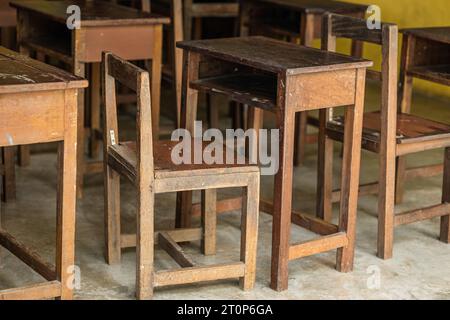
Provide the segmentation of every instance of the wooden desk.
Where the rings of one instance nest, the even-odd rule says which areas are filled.
[[[341,55],[262,37],[242,37],[225,39],[189,41],[178,43],[178,47],[184,49],[184,60],[182,106],[183,126],[192,131],[196,115],[198,90],[224,94],[234,101],[252,106],[252,112],[270,111],[275,114],[277,126],[280,131],[279,140],[279,169],[275,176],[274,195],[274,205],[266,201],[261,201],[261,210],[273,214],[272,271],[271,288],[280,291],[288,288],[288,261],[338,248],[337,267],[340,271],[346,272],[352,270],[355,235],[356,209],[358,192],[360,155],[365,76],[366,68],[371,66],[372,62],[348,56]],[[336,106],[347,106],[345,113],[346,129],[344,142],[340,224],[336,225],[302,214],[292,214],[292,195],[294,132],[295,115],[299,112],[319,109],[323,112]],[[300,220],[299,224],[323,236],[307,242],[293,245],[289,244],[291,220]],[[187,192],[182,197],[182,207],[193,199]],[[182,216],[179,221],[185,223],[190,221],[190,217]],[[182,215],[189,214],[189,210],[182,210]]]
[[[448,86],[450,86],[450,26],[448,27],[420,28],[400,30],[403,34],[400,74],[399,105],[402,113],[410,113],[411,109],[411,105],[413,82],[414,78],[426,80]],[[428,166],[417,168],[407,170],[405,157],[399,157],[397,164],[396,199],[396,203],[401,203],[403,199],[405,181],[410,177],[419,176],[429,176],[442,174],[443,170],[443,165]]]
[[[0,227],[0,244],[28,265],[47,281],[26,287],[0,291],[0,300],[7,299],[40,299],[51,298],[72,299],[72,290],[69,282],[73,275],[69,268],[74,265],[75,221],[77,154],[77,105],[78,89],[87,87],[87,81],[31,59],[4,48],[0,46],[0,147],[49,142],[58,142],[58,179],[57,202],[57,223],[56,266],[49,264],[17,240],[5,230]]]
[[[22,53],[36,51],[46,56],[55,58],[70,66],[75,74],[82,77],[86,76],[86,63],[94,63],[91,79],[91,128],[90,132],[91,142],[91,150],[98,151],[97,137],[102,137],[99,133],[100,125],[100,64],[102,51],[110,51],[127,60],[150,60],[151,77],[153,129],[157,138],[159,129],[162,40],[162,25],[170,22],[169,18],[102,1],[74,0],[51,1],[39,0],[12,1],[11,5],[17,9],[18,21],[17,29],[19,46]],[[78,170],[78,191],[81,196],[83,175],[87,173],[102,172],[102,162],[85,163],[84,154],[85,139],[84,128],[84,109],[79,113]],[[66,11],[69,5],[78,5],[81,10],[81,24],[79,29],[69,30],[66,25],[68,15]],[[79,102],[84,104],[84,96],[80,93]]]
[[[368,6],[363,5],[331,0],[240,0],[240,36],[255,35],[273,36],[306,46],[311,47],[314,39],[321,39],[321,27],[322,17],[325,12],[329,12],[352,16],[364,19]],[[296,146],[294,158],[295,164],[298,165],[303,162],[306,144],[317,142],[317,135],[307,135],[307,124],[308,120],[307,113],[298,113],[296,121]],[[358,41],[352,41],[352,56],[358,57],[362,56],[363,44]],[[278,20],[275,17],[274,11],[283,10]],[[310,124],[314,124],[318,121],[314,121]]]

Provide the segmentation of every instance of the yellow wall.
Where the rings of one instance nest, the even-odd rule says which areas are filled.
[[[349,2],[378,5],[381,9],[381,21],[395,23],[401,28],[421,27],[444,26],[450,26],[450,0],[344,0]],[[430,94],[436,94],[450,97],[450,88],[424,81],[418,80],[414,81],[415,88]],[[379,67],[381,54],[377,47],[366,45],[364,49],[365,51],[365,57],[375,61],[375,65]],[[338,43],[338,50],[347,51],[348,44],[347,43]],[[399,43],[399,54],[400,56],[401,41]]]

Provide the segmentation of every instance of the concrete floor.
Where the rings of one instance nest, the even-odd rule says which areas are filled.
[[[395,250],[393,259],[384,261],[376,257],[377,196],[360,197],[358,214],[357,241],[354,272],[346,274],[335,271],[335,251],[291,262],[289,266],[289,290],[279,293],[269,289],[272,218],[262,212],[260,218],[257,275],[256,285],[253,291],[243,293],[235,280],[157,289],[154,298],[159,299],[450,299],[450,246],[438,241],[439,218],[401,227],[395,231]],[[135,250],[124,250],[121,265],[107,266],[103,257],[103,187],[101,175],[86,177],[85,198],[78,203],[76,238],[76,263],[81,271],[81,285],[74,295],[78,299],[134,299],[135,259]],[[2,206],[2,225],[19,239],[37,250],[45,258],[52,262],[54,256],[55,216],[56,156],[52,154],[33,154],[31,167],[17,169],[18,194],[17,201]],[[199,243],[193,243],[185,249],[200,263],[226,262],[239,259],[240,212],[233,212],[218,217],[218,251],[215,257],[202,257],[199,253]],[[316,159],[316,146],[308,145],[305,165],[295,169],[294,190],[294,207],[306,211],[313,212],[315,197]],[[442,176],[414,181],[407,184],[407,192],[404,203],[396,208],[397,212],[422,206],[440,203]],[[0,249],[0,289],[40,282],[41,278],[4,249]],[[414,100],[414,110],[419,114],[450,123],[449,101],[416,96]],[[175,209],[175,194],[157,195],[156,208],[156,227],[160,229],[172,227]],[[129,184],[123,184],[122,199],[123,231],[133,232],[135,223],[135,193]],[[372,154],[363,152],[361,182],[374,181],[377,177],[377,158]],[[442,162],[442,149],[411,156],[408,160],[411,166]],[[156,253],[156,263],[158,270],[176,266],[163,250]],[[293,225],[291,233],[292,242],[313,238],[313,234]],[[262,196],[270,199],[273,188],[273,178],[262,177]],[[339,148],[335,148],[335,177],[338,182],[340,161],[338,155]],[[376,102],[375,87],[370,86],[367,95],[368,102]],[[238,190],[219,192],[219,197],[237,194]],[[271,121],[270,117],[267,122],[270,127]]]

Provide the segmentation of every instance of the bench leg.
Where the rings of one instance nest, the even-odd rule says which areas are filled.
[[[445,152],[444,165],[443,188],[442,203],[446,203],[450,202],[450,148],[446,148]],[[446,215],[441,217],[440,235],[440,240],[445,243],[450,243],[450,215]]]
[[[259,173],[255,173],[250,179],[248,186],[244,190],[244,201],[241,226],[241,261],[245,263],[245,275],[240,280],[240,285],[243,290],[251,290],[254,286],[256,275],[256,265],[257,247],[258,229],[260,182]]]
[[[214,255],[216,252],[216,226],[217,222],[216,207],[216,189],[210,189],[206,190],[201,190],[201,202],[202,224],[203,231],[202,244],[202,250],[204,255]]]

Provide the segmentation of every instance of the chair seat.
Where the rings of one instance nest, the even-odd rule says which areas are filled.
[[[410,114],[397,114],[397,143],[399,144],[412,143],[433,140],[450,137],[450,125],[426,119]],[[381,128],[381,120],[380,111],[376,111],[374,112],[369,112],[364,114],[363,125],[363,146],[371,143],[377,145],[379,144]],[[338,135],[342,137],[344,125],[343,124],[343,117],[337,117],[327,124],[327,132],[335,139]]]
[[[160,179],[178,177],[186,177],[212,175],[218,175],[230,173],[235,173],[254,172],[259,170],[258,166],[254,164],[250,164],[246,158],[244,164],[209,164],[205,163],[195,164],[176,164],[172,161],[171,154],[173,149],[179,142],[167,140],[154,141],[153,149],[155,169],[155,179]],[[124,142],[117,145],[111,146],[109,150],[109,161],[113,161],[125,168],[128,172],[128,176],[133,182],[136,175],[136,166],[137,162],[136,155],[136,142]],[[226,156],[226,147],[224,144],[223,149],[223,155]],[[207,144],[208,143],[204,143],[202,149],[202,154]],[[191,148],[194,150],[194,140],[192,140]],[[236,151],[235,158],[236,160]]]

